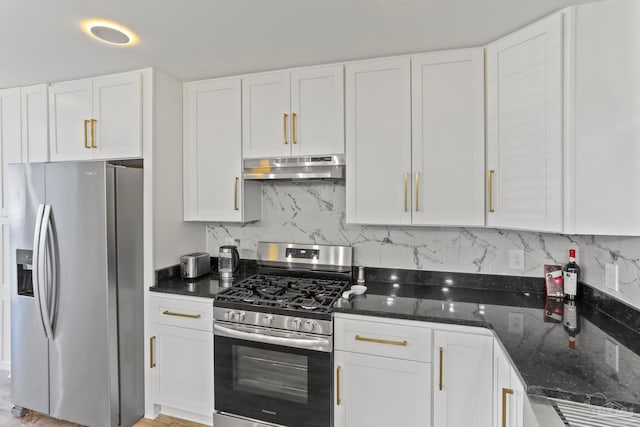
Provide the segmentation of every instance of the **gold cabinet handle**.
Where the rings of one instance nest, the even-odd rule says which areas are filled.
[[[287,118],[288,116],[285,112],[283,115],[283,142],[286,146],[287,142],[287,134],[286,136],[287,130]]]
[[[296,139],[296,129],[295,127],[296,113],[291,113],[291,136],[292,144],[297,144]]]
[[[87,126],[89,122],[90,121],[85,119],[84,122],[84,147],[88,149],[91,148],[88,144],[88,137]]]
[[[417,213],[419,210],[419,172],[415,172],[415,199],[416,197],[415,203],[415,207]]]
[[[385,344],[401,346],[407,346],[407,341],[405,340],[401,341],[397,341],[378,339],[373,338],[363,337],[359,335],[355,335],[355,340],[359,341],[370,342],[374,343]]]
[[[502,391],[502,427],[507,427],[507,395],[509,394],[513,395],[513,389],[503,388]]]
[[[95,124],[97,121],[96,119],[92,119],[90,120],[91,124],[91,148],[97,148],[97,146],[95,144]]]
[[[234,180],[234,210],[239,210],[238,203],[238,183],[239,177],[235,177]]]
[[[339,365],[336,369],[336,403],[338,407],[341,403],[340,388],[340,376],[341,368]]]
[[[443,390],[443,347],[440,347],[439,350],[439,390]]]
[[[488,212],[494,212],[493,203],[493,174],[496,172],[493,170],[488,170],[487,178],[488,184],[487,183],[488,189]]]
[[[164,310],[162,314],[165,315],[182,317],[189,318],[198,319],[202,316],[199,314],[195,315],[191,314],[187,314],[183,313],[172,312],[168,310]]]
[[[152,368],[156,367],[155,358],[155,350],[154,352],[156,336],[152,336],[151,338],[150,336],[150,368]]]
[[[408,183],[409,175],[410,174],[406,173],[404,175],[404,211],[407,212],[408,212]]]

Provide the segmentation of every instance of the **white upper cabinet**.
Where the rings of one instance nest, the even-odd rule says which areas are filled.
[[[484,62],[482,49],[466,49],[355,63],[346,68],[347,221],[351,223],[478,226],[484,226]]]
[[[95,121],[95,151],[94,158],[98,159],[141,157],[142,125],[142,92],[141,83],[142,75],[137,72],[97,78],[93,80],[93,117]]]
[[[563,82],[563,14],[559,13],[533,24],[490,44],[487,49],[487,225],[491,227],[556,232],[563,232]]]
[[[291,75],[291,119],[290,124],[291,154],[295,156],[306,155],[320,155],[344,153],[344,79],[342,66],[327,66],[292,70]]]
[[[241,78],[229,78],[189,83],[184,84],[183,121],[184,130],[183,149],[184,219],[194,221],[244,222],[259,219],[261,211],[260,183],[242,181],[241,90]]]
[[[247,76],[242,79],[243,158],[262,158],[284,156],[335,154],[344,152],[343,93],[343,66],[325,66],[274,72]]]
[[[346,118],[346,204],[347,223],[386,224],[411,224],[411,70],[409,56],[354,63],[346,66],[345,114]]]
[[[638,32],[640,25],[640,3],[635,0],[612,0],[585,4],[575,8],[575,33],[570,33],[569,44],[575,47],[574,63],[568,67],[574,80],[568,93],[568,100],[573,95],[575,110],[570,117],[567,133],[570,139],[566,157],[568,161],[566,199],[567,203],[566,232],[574,234],[617,235],[640,235],[640,168],[637,163],[640,156],[640,39]]]
[[[19,163],[23,161],[21,133],[21,117],[20,88],[0,90],[0,138],[2,161],[2,166],[11,163]]]
[[[243,91],[242,95],[243,105],[243,157],[250,158],[285,156],[290,155],[290,138],[288,130],[290,87],[290,75],[288,71],[270,73],[250,76],[242,80]]]
[[[453,51],[432,53],[412,57],[412,145],[413,203],[412,224],[449,225],[484,226],[484,57],[482,49],[464,49]]]
[[[39,84],[20,88],[21,100],[21,118],[22,162],[47,162],[49,158],[48,125],[48,84]]]
[[[91,79],[53,84],[49,87],[50,137],[50,152],[52,161],[142,157],[142,95],[141,82],[142,76],[140,72],[131,72],[122,74]]]
[[[47,101],[48,87],[45,83],[26,87],[8,89],[0,91],[0,145],[2,149],[2,161],[3,165],[10,163],[45,162],[49,160],[48,155],[48,105]]]

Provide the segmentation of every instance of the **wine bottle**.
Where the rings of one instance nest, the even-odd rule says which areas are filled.
[[[569,262],[564,266],[563,270],[564,288],[565,298],[569,300],[576,300],[578,297],[578,284],[580,273],[580,268],[575,261],[575,250],[570,248],[569,253]]]

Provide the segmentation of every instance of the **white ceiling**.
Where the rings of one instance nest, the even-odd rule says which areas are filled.
[[[398,54],[482,45],[508,32],[567,5],[590,0],[0,0],[0,88],[67,80],[152,66],[182,81],[276,69]],[[140,36],[140,43],[134,47],[111,46],[92,39],[83,33],[79,23],[87,18],[105,18],[126,25]]]

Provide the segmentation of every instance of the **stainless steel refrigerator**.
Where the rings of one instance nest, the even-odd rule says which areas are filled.
[[[102,427],[134,424],[144,414],[143,261],[142,169],[111,165],[106,162],[15,164],[8,167],[8,181],[11,263],[11,402],[17,406],[87,426]]]

